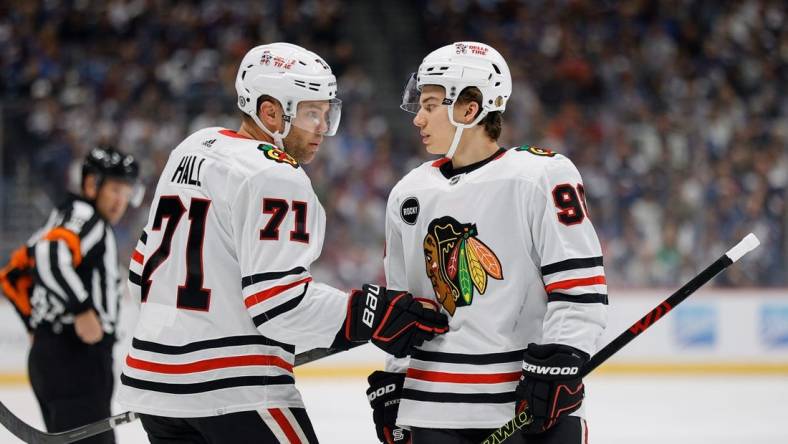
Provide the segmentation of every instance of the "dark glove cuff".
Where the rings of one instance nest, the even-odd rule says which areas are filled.
[[[400,398],[405,378],[405,373],[400,373],[380,371],[376,371],[368,376],[369,387],[366,392],[371,406],[374,409],[388,401]]]
[[[365,290],[352,290],[348,297],[347,306],[346,317],[335,337],[331,347],[345,350],[351,348],[354,343],[363,343],[370,340],[372,333],[372,328],[364,323],[362,319],[358,319],[364,316],[363,308],[367,285],[364,285]]]
[[[525,351],[523,355],[523,373],[526,375],[535,379],[548,380],[555,380],[579,378],[583,366],[589,359],[589,355],[583,351],[567,345],[561,344],[539,344],[531,343]]]

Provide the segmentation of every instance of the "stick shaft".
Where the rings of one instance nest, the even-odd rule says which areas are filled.
[[[588,361],[580,372],[581,377],[587,375],[634,339],[645,331],[670,311],[732,263],[731,259],[724,255],[697,275],[635,323],[600,350]]]
[[[316,348],[314,349],[297,354],[294,361],[294,365],[297,367],[338,353],[346,350],[342,349],[332,348]],[[355,348],[358,345],[354,345]]]
[[[595,354],[583,367],[580,372],[581,377],[586,376],[651,326],[662,317],[717,275],[734,262],[727,255],[723,255],[657,306]],[[486,437],[482,444],[496,444],[501,443],[525,424],[524,419],[516,416]]]
[[[29,425],[13,414],[4,404],[0,401],[0,423],[8,430],[17,437],[28,443],[35,444],[67,444],[93,436],[113,429],[123,424],[129,423],[137,419],[136,413],[129,411],[70,430],[57,433],[49,433],[43,432]],[[317,348],[297,354],[294,360],[294,366],[300,366],[346,350],[333,348]],[[353,347],[363,344],[358,342]]]

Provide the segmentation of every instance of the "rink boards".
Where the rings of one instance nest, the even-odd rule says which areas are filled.
[[[710,289],[698,292],[662,319],[599,369],[599,373],[631,374],[654,373],[692,374],[697,373],[743,373],[788,375],[788,289],[754,289],[732,290]],[[25,382],[28,339],[20,321],[8,302],[3,298],[0,302],[0,384],[12,384]],[[668,296],[669,290],[642,290],[610,289],[611,298],[608,316],[608,327],[599,344],[604,345]],[[298,377],[320,377],[365,376],[373,369],[382,366],[383,354],[372,346],[368,345],[297,369]],[[116,350],[116,364],[122,360],[136,319],[137,305],[127,298],[123,302],[120,331],[122,339]]]

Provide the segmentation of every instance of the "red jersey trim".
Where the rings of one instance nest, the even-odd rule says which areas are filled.
[[[152,362],[139,359],[127,355],[126,359],[126,363],[129,367],[150,372],[166,374],[182,374],[202,372],[224,368],[251,366],[272,366],[280,368],[292,373],[293,369],[292,365],[280,357],[272,355],[250,355],[215,358],[180,364],[168,364]]]
[[[518,381],[522,373],[521,371],[504,373],[476,374],[468,374],[430,371],[408,368],[406,375],[407,378],[435,382],[461,383],[468,384],[488,384],[512,382]]]
[[[439,159],[438,159],[431,164],[431,166],[438,168],[444,164],[452,160],[446,157],[444,157]]]
[[[142,265],[144,261],[144,255],[139,252],[138,250],[134,250],[132,254],[132,255],[131,259],[138,263]]]
[[[285,434],[288,440],[292,444],[302,444],[302,441],[301,441],[293,427],[279,408],[269,408],[268,411]]]
[[[311,276],[303,279],[287,284],[277,286],[261,291],[250,296],[245,299],[245,306],[248,308],[265,301],[285,291],[302,284],[312,281]]]
[[[251,138],[243,135],[238,134],[236,131],[225,129],[224,130],[220,130],[219,133],[225,136],[233,138],[237,138],[251,140],[255,140]]]
[[[555,282],[550,284],[545,287],[547,294],[555,290],[564,289],[569,289],[581,286],[593,285],[606,284],[605,276],[600,275],[586,278],[572,279],[560,281]]]
[[[451,160],[445,156],[434,161],[431,165],[433,167],[439,168],[443,165]],[[497,160],[506,154],[509,150],[504,150],[494,157],[494,158],[490,160],[493,161]]]

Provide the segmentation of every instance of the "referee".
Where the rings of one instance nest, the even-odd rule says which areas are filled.
[[[9,264],[0,271],[0,285],[34,335],[28,363],[29,376],[48,431],[59,432],[109,417],[113,382],[112,350],[119,307],[120,287],[117,247],[112,227],[121,219],[130,202],[138,204],[144,192],[137,182],[139,168],[134,158],[108,146],[92,149],[84,161],[82,169],[81,196],[70,195],[66,201],[52,212],[44,226],[30,238],[26,245],[15,251]],[[114,433],[110,431],[82,441],[86,443],[115,443]]]

